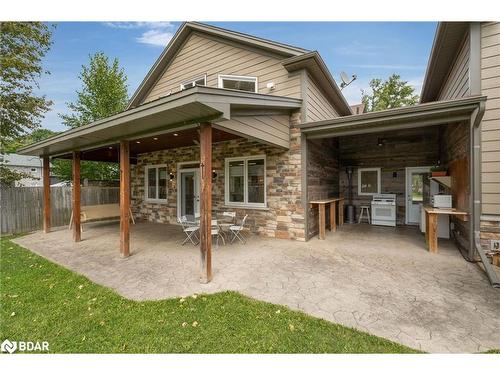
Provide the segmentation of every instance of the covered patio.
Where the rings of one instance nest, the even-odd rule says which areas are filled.
[[[500,347],[500,339],[498,335],[500,300],[496,289],[483,287],[487,277],[477,264],[466,262],[450,241],[441,240],[439,253],[433,254],[426,250],[423,237],[415,228],[362,226],[364,236],[352,235],[359,232],[360,226],[345,225],[322,241],[315,238],[306,243],[252,236],[246,245],[235,243],[214,249],[213,265],[214,277],[210,284],[200,284],[198,279],[199,261],[199,249],[191,245],[180,246],[184,236],[179,226],[139,222],[131,227],[131,240],[134,244],[134,250],[129,258],[116,257],[116,245],[120,235],[117,222],[99,222],[86,225],[83,240],[77,244],[71,241],[71,232],[66,229],[55,229],[46,234],[39,232],[18,238],[15,242],[102,285],[109,287],[125,297],[137,300],[151,300],[230,290],[234,290],[261,300],[285,305],[323,319],[353,327],[426,351],[439,352],[474,352]]]
[[[81,218],[81,160],[119,163],[120,179],[120,225],[115,234],[119,236],[114,245],[108,245],[118,251],[124,259],[137,249],[131,248],[130,229],[132,219],[132,166],[138,164],[142,154],[147,160],[149,153],[189,147],[198,149],[196,159],[189,160],[190,169],[196,169],[196,188],[200,190],[195,194],[190,194],[199,206],[199,213],[193,211],[193,216],[199,216],[199,239],[200,261],[197,274],[201,283],[209,283],[212,278],[212,217],[214,208],[212,203],[214,172],[212,166],[214,143],[240,139],[247,139],[284,150],[290,147],[288,118],[292,111],[300,109],[302,100],[293,98],[201,86],[194,87],[167,95],[101,120],[62,133],[20,149],[21,154],[40,156],[43,160],[43,229],[46,234],[51,233],[51,211],[49,171],[51,158],[72,159],[72,240],[76,243],[82,241]],[[174,180],[172,170],[168,171],[165,163],[154,164],[151,169],[156,173],[152,180],[155,187],[155,198],[147,197],[151,201],[166,204],[168,187],[164,184],[160,187],[160,181]],[[246,123],[238,120],[238,114],[250,117],[269,113],[286,118],[287,123],[277,122],[264,131],[261,124]],[[180,165],[181,157],[176,164]],[[180,154],[187,153],[184,149]]]

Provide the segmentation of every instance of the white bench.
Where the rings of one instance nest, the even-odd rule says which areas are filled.
[[[111,219],[120,218],[120,207],[118,203],[114,204],[105,204],[99,205],[81,206],[81,224],[92,221]],[[69,225],[69,229],[71,229],[73,224],[73,213],[72,211]],[[129,212],[132,223],[136,224],[131,211],[129,207]]]

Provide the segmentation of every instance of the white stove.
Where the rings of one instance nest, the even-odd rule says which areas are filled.
[[[373,196],[371,204],[371,208],[372,224],[375,225],[392,226],[396,226],[396,194],[377,194]]]

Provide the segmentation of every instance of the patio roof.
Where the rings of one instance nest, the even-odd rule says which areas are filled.
[[[197,86],[153,101],[81,127],[70,130],[22,148],[17,153],[24,155],[47,156],[59,156],[75,150],[89,150],[117,143],[121,140],[137,139],[143,136],[158,133],[172,132],[186,128],[193,124],[209,121],[222,121],[231,119],[231,110],[250,109],[257,109],[288,110],[300,108],[302,100],[298,99],[224,89]]]
[[[306,123],[299,126],[302,132],[309,138],[322,138],[360,134],[397,129],[412,128],[453,123],[463,121],[470,119],[474,110],[478,108],[481,103],[486,101],[486,96],[473,96],[468,98],[434,102],[386,110],[336,118],[329,120]]]

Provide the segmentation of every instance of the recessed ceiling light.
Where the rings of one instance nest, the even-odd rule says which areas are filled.
[[[158,140],[158,138],[156,137],[153,138],[154,140]]]
[[[178,136],[178,133],[173,133],[173,136]]]
[[[114,147],[110,146],[109,145],[109,149],[112,149]]]
[[[140,141],[136,141],[137,145],[138,144],[142,143]]]

